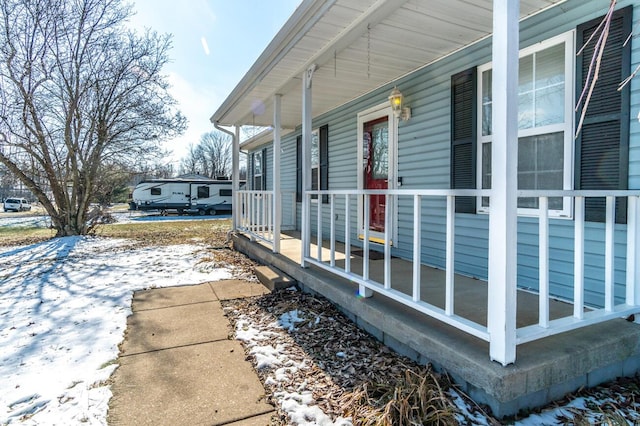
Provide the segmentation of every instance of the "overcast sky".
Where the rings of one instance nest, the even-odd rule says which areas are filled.
[[[214,129],[209,120],[211,116],[248,70],[302,0],[191,0],[180,2],[173,0],[133,0],[137,13],[131,20],[132,26],[137,29],[148,27],[160,33],[169,33],[173,35],[173,48],[170,54],[172,61],[164,70],[173,86],[171,93],[179,101],[181,110],[189,122],[189,128],[183,136],[168,143],[167,147],[173,151],[174,167],[185,152],[190,143],[198,143],[202,134]]]

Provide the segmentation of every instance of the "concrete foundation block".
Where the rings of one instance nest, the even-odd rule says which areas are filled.
[[[270,265],[262,265],[257,267],[256,267],[254,271],[259,281],[270,290],[284,289],[292,286],[296,284],[296,280],[278,269]]]

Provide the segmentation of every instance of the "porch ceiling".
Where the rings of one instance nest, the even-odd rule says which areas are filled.
[[[293,129],[301,123],[301,96],[302,74],[314,62],[318,67],[313,76],[313,102],[312,113],[314,117],[333,109],[423,66],[488,36],[492,30],[492,0],[354,0],[304,0],[247,73],[211,118],[212,122],[225,126],[242,125],[272,126],[273,120],[273,98],[275,94],[282,94],[282,128]],[[521,17],[524,18],[566,0],[520,0]]]

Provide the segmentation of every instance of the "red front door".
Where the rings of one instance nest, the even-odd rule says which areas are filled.
[[[389,167],[389,150],[388,117],[386,116],[381,118],[364,123],[363,128],[363,146],[366,162],[364,169],[364,189],[388,189]],[[384,232],[385,226],[385,209],[386,199],[384,195],[371,195],[370,200],[369,210],[370,216],[370,230],[377,232]]]

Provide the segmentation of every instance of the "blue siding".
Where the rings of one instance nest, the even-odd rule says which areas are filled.
[[[398,131],[398,175],[403,178],[403,189],[450,188],[450,76],[474,65],[481,65],[491,60],[491,41],[486,39],[328,113],[314,119],[314,128],[327,123],[329,130],[329,189],[353,189],[357,180],[357,113],[385,101],[394,84],[400,87],[412,112],[411,120],[400,123]],[[521,23],[521,48],[574,29],[580,23],[604,14],[608,3],[600,0],[571,0]],[[481,214],[456,214],[456,272],[483,279],[487,278],[488,216]],[[573,220],[551,219],[550,258],[551,292],[558,297],[573,300]],[[422,261],[443,269],[445,242],[445,199],[424,199],[422,210]],[[585,249],[586,302],[595,305],[603,305],[604,247],[604,225],[596,223],[587,223]],[[538,219],[521,217],[518,226],[518,286],[538,289]],[[640,125],[636,117],[640,108],[640,76],[631,82],[631,98],[629,188],[640,189]],[[413,240],[413,199],[401,196],[398,203],[398,241],[394,242],[393,255],[411,259]],[[296,137],[301,131],[297,130],[283,139],[282,189],[296,191]],[[625,278],[625,226],[617,224],[615,251],[616,298],[624,298],[622,284]],[[339,197],[336,204],[338,238],[344,241],[344,199]],[[634,38],[632,49],[632,70],[640,64],[640,43]],[[356,242],[356,200],[351,201],[352,241]],[[328,236],[329,207],[324,205],[324,234]],[[640,25],[640,8],[634,9],[634,29]],[[618,8],[636,3],[631,0],[618,1]],[[300,208],[298,208],[298,228],[300,223]],[[269,162],[273,153],[269,150]],[[312,206],[312,218],[316,214]],[[271,173],[267,181],[271,184]],[[312,225],[315,231],[315,218]]]

